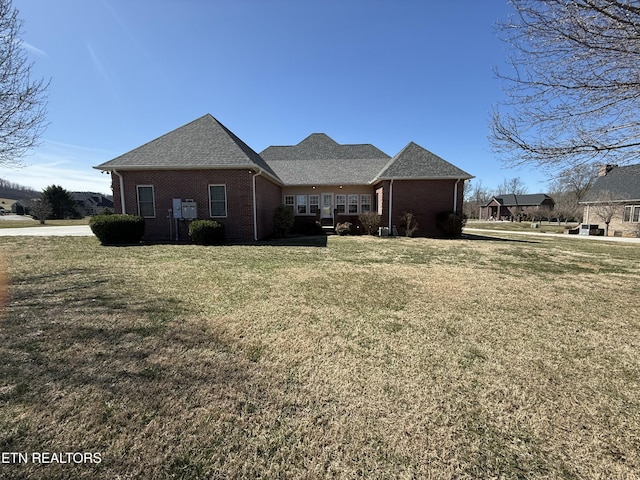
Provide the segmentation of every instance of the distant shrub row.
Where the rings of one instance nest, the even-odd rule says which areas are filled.
[[[110,215],[98,215],[91,218],[89,224],[92,231],[103,245],[112,245],[135,244],[140,242],[144,234],[145,223],[143,217],[131,215],[112,214]]]

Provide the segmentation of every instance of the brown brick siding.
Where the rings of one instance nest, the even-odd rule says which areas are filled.
[[[124,171],[119,173],[124,176],[126,213],[138,215],[137,185],[153,185],[155,202],[155,218],[145,218],[145,240],[160,240],[169,239],[171,230],[176,223],[171,218],[172,198],[192,199],[197,203],[197,219],[211,219],[220,221],[225,224],[227,240],[231,242],[253,241],[253,216],[252,173],[248,169],[228,170],[210,169],[206,170],[156,170]],[[226,185],[227,207],[227,217],[215,218],[210,217],[209,198],[209,185],[222,185]],[[256,181],[258,202],[279,197],[279,188],[276,184],[267,189],[268,180],[258,177]],[[116,211],[121,211],[119,181],[118,175],[112,174],[114,196]],[[258,209],[263,228],[261,232],[259,220],[259,235],[264,237],[268,228],[267,212],[268,206]],[[179,235],[181,240],[187,240],[188,222],[180,220],[179,225]],[[175,230],[171,235],[175,239]]]
[[[419,236],[437,236],[441,234],[436,227],[436,214],[445,211],[453,211],[454,205],[454,191],[456,180],[394,180],[392,188],[393,196],[391,222],[392,226],[398,227],[399,233],[403,234],[400,227],[402,213],[406,211],[412,211],[415,215],[418,225],[418,229],[414,235]],[[389,220],[388,206],[389,200],[390,180],[376,184],[375,189],[383,188],[383,196],[381,225],[388,226]],[[464,183],[462,179],[458,184],[457,201],[457,212],[462,213]]]
[[[256,179],[257,213],[258,235],[258,239],[267,238],[273,234],[273,219],[275,210],[282,202],[281,187],[266,179],[262,176],[258,176]]]

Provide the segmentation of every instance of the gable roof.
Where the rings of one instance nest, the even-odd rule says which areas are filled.
[[[509,194],[503,194],[492,197],[491,199],[485,206],[489,205],[493,200],[497,201],[500,205],[509,207],[510,206],[539,206],[546,200],[551,200],[555,204],[552,198],[546,194],[525,194],[521,195]]]
[[[273,170],[261,157],[234,134],[209,113],[118,157],[93,168],[107,171],[118,170],[220,168],[259,168],[276,181],[282,183]]]
[[[260,153],[261,157],[270,165],[286,185],[360,185],[370,183],[383,166],[389,161],[390,156],[370,144],[340,144],[323,133],[314,133],[296,145],[290,146],[270,146]]]
[[[378,179],[469,179],[474,177],[417,144],[413,142],[411,142],[395,155],[375,178]]]
[[[636,164],[622,167],[614,166],[603,176],[599,176],[580,203],[588,203],[597,202],[599,197],[605,192],[609,192],[613,199],[620,200],[640,200],[640,164]]]

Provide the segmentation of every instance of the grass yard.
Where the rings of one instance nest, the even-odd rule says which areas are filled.
[[[640,308],[638,297],[640,245],[538,237],[497,239],[489,235],[472,239],[446,240],[331,236],[325,246],[280,245],[212,247],[160,245],[133,247],[101,247],[95,238],[0,238],[8,273],[8,296],[0,328],[0,452],[98,452],[102,462],[74,464],[0,463],[2,479],[355,478],[469,478],[630,479],[640,472]]]

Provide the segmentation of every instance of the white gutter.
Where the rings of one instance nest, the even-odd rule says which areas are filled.
[[[254,241],[258,241],[257,218],[257,209],[256,186],[256,177],[261,175],[264,172],[258,167],[258,172],[252,176],[252,181],[253,203],[253,212],[254,234]]]
[[[124,183],[122,175],[116,170],[112,170],[112,172],[116,174],[119,178],[120,190],[121,204],[122,214],[126,214],[125,196],[124,189]]]
[[[392,218],[392,208],[393,186],[393,177],[390,181],[389,192],[389,208],[388,221],[389,235],[391,236],[393,235]]]

